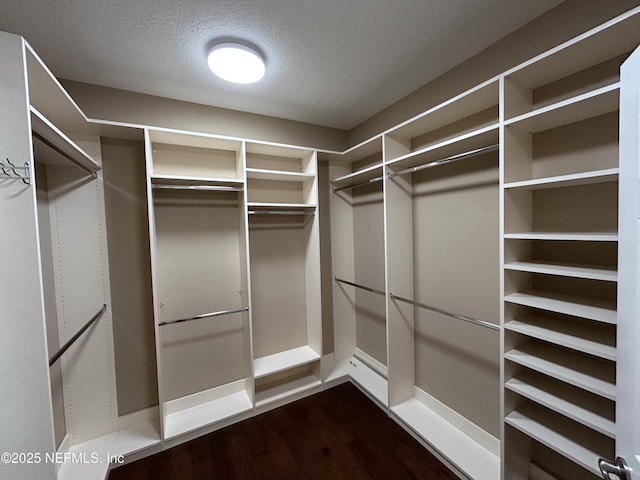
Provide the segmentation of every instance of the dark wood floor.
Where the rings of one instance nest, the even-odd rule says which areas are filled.
[[[353,385],[345,384],[231,426],[160,453],[112,470],[108,480],[148,480],[277,479],[378,479],[383,480],[416,479],[453,480],[457,478],[441,463],[419,444]]]

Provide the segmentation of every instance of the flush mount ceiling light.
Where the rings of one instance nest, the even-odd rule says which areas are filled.
[[[245,84],[257,82],[264,76],[265,70],[265,65],[264,60],[260,54],[253,49],[243,44],[227,42],[219,44],[213,47],[208,56],[208,64],[213,73],[219,77],[225,80],[236,83]]]

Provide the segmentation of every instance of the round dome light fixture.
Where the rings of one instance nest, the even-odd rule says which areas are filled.
[[[243,84],[247,84],[256,82],[264,76],[265,70],[265,65],[263,57],[255,50],[243,44],[227,42],[228,43],[221,43],[213,47],[208,56],[208,64],[213,73],[224,80],[235,83]]]

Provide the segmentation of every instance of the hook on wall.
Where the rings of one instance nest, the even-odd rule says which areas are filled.
[[[31,172],[30,171],[30,166],[28,162],[25,162],[24,166],[20,166],[14,165],[7,157],[4,162],[0,162],[0,179],[20,179],[25,185],[30,185]]]

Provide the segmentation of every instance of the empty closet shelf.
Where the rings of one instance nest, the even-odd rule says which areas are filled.
[[[608,301],[544,291],[534,290],[529,291],[514,293],[505,296],[504,300],[507,302],[534,308],[573,316],[592,320],[610,324],[616,324],[617,320],[616,301]]]
[[[313,203],[289,203],[267,202],[247,202],[250,211],[265,211],[270,210],[276,212],[281,212],[285,210],[306,211],[314,211],[317,206]]]
[[[383,296],[387,294],[383,291],[382,291],[361,285],[341,279],[337,277],[335,277],[335,281],[339,283],[341,283],[355,287],[361,289],[377,294]]]
[[[219,311],[201,314],[196,316],[166,321],[162,321],[158,323],[159,326],[163,326],[168,325],[196,320],[213,317],[215,317],[238,313],[244,312],[249,310],[248,306],[235,309]]]
[[[164,435],[165,439],[171,439],[224,421],[234,417],[240,417],[243,415],[248,415],[252,408],[252,404],[247,392],[243,390],[212,399],[204,403],[192,406],[191,407],[167,414],[164,420]]]
[[[197,185],[175,184],[153,184],[154,189],[186,190],[210,191],[231,192],[239,192],[243,191],[243,186],[219,185]]]
[[[408,299],[390,293],[390,297],[397,300],[422,308],[438,313],[461,320],[498,331],[500,331],[500,326],[486,321],[477,319],[464,315],[456,313],[443,309]]]
[[[83,170],[93,177],[97,177],[96,173],[101,167],[83,150],[73,141],[70,139],[35,108],[31,106],[31,124],[33,137],[74,165]],[[38,158],[44,162],[54,164],[60,162],[45,160],[49,156],[45,155]]]
[[[332,191],[334,193],[344,190],[372,184],[383,180],[383,176],[378,176],[368,180],[344,186],[333,188]]]
[[[303,216],[311,216],[315,214],[315,210],[268,210],[249,210],[248,213],[250,215],[282,215]]]
[[[596,476],[598,472],[598,458],[611,456],[613,441],[606,437],[595,434],[582,429],[580,425],[556,415],[552,415],[542,407],[531,405],[525,405],[510,413],[505,419],[505,422],[528,436],[586,469]]]
[[[154,188],[163,188],[161,187],[155,187],[156,185],[179,186],[208,186],[215,187],[219,186],[224,187],[234,187],[242,190],[244,187],[244,181],[239,179],[222,177],[201,176],[187,175],[176,175],[154,174],[150,176],[150,180]]]
[[[465,159],[499,150],[499,145],[495,144],[461,153],[437,160],[429,163],[414,167],[409,168],[396,172],[392,172],[388,174],[389,178],[409,174],[430,168]]]
[[[256,379],[298,366],[307,364],[316,361],[320,359],[320,355],[309,346],[305,345],[273,354],[254,359],[254,375]]]
[[[68,349],[69,349],[88,328],[99,318],[103,315],[107,307],[104,303],[102,307],[76,334],[68,341],[50,358],[49,363],[50,368]]]

